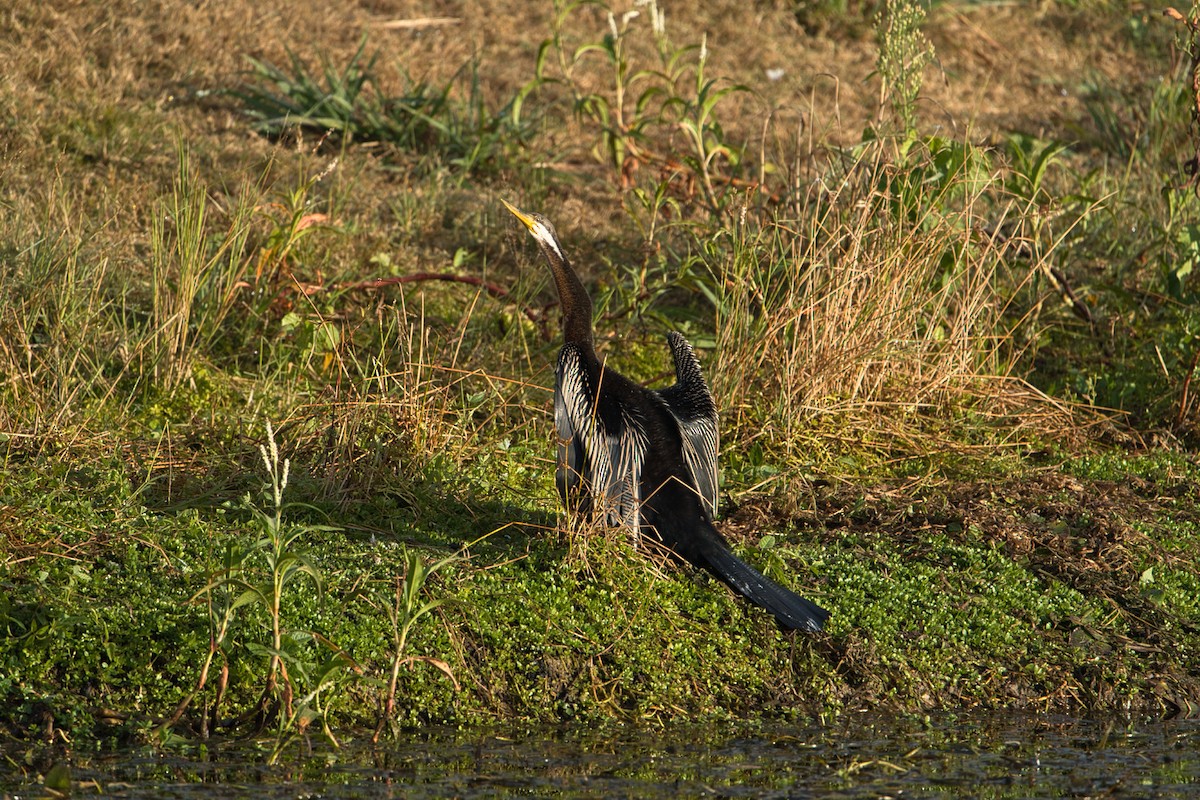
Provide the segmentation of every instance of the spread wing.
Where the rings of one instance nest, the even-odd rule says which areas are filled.
[[[578,348],[567,344],[560,352],[555,393],[555,413],[558,442],[560,490],[578,488],[590,495],[593,508],[605,514],[608,524],[627,528],[636,533],[640,528],[640,478],[648,446],[644,425],[609,393],[605,403],[597,402],[605,387],[594,384]],[[600,370],[598,385],[603,383],[605,372]]]
[[[718,458],[719,442],[717,408],[702,375],[699,362],[690,344],[679,332],[670,332],[667,337],[672,354],[676,375],[676,384],[658,392],[679,425],[682,434],[684,458],[700,495],[707,505],[711,516],[716,517],[718,501]]]

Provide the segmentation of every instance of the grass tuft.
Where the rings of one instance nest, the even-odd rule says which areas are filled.
[[[404,76],[404,91],[396,97],[380,91],[376,78],[379,51],[364,60],[367,43],[365,37],[344,65],[337,68],[322,56],[320,70],[311,70],[296,53],[289,51],[289,66],[283,67],[249,57],[252,81],[231,93],[241,101],[257,132],[276,138],[299,127],[322,138],[331,134],[346,142],[383,143],[411,153],[432,153],[464,173],[494,170],[512,158],[529,133],[529,123],[522,119],[517,97],[493,112],[481,93],[478,63],[467,63],[451,80],[439,87]],[[465,96],[459,99],[456,85],[465,85]]]

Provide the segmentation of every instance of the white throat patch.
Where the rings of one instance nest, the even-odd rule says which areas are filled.
[[[560,249],[555,237],[550,232],[541,222],[535,222],[530,230],[535,238],[539,241],[549,246],[561,259],[565,260],[565,256]]]

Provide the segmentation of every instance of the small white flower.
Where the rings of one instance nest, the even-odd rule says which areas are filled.
[[[655,35],[662,37],[665,33],[665,14],[657,5],[656,0],[637,0],[635,4],[638,7],[647,7],[650,13],[652,29]]]

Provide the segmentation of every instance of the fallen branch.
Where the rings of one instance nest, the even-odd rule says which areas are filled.
[[[364,281],[338,285],[338,289],[353,290],[373,290],[393,285],[430,281],[437,281],[462,283],[482,288],[489,296],[500,299],[512,300],[510,292],[500,285],[472,276],[443,273],[420,272],[407,275],[372,279]],[[548,333],[545,328],[545,314],[538,312],[526,305],[516,303],[525,317],[538,326],[544,338],[548,338]]]

